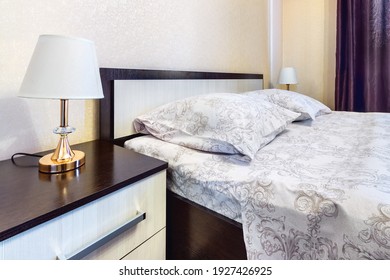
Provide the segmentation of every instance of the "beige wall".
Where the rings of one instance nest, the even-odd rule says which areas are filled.
[[[283,63],[283,4],[283,0],[269,0],[269,29],[268,33],[269,47],[269,51],[268,55],[269,61],[269,83],[264,85],[269,88],[278,88],[278,81],[279,73]]]
[[[337,0],[326,0],[325,3],[325,25],[324,29],[325,42],[324,65],[324,96],[323,100],[330,108],[334,109],[335,103],[335,83],[336,61],[336,39],[337,17]]]
[[[59,101],[23,99],[15,97],[18,90],[39,34],[57,34],[83,37],[95,41],[100,66],[111,67],[219,71],[264,73],[266,80],[269,72],[267,31],[268,17],[268,0],[82,0],[1,0],[0,8],[0,160],[8,158],[15,152],[35,152],[54,148],[58,139],[51,131],[59,122]],[[71,144],[96,139],[98,134],[96,101],[70,101],[70,123],[78,130],[70,136]]]
[[[336,0],[283,0],[283,21],[282,25],[283,53],[283,66],[291,66],[296,68],[299,84],[291,86],[290,89],[300,92],[315,98],[323,102],[332,108],[334,107],[334,88],[335,66],[336,26]]]

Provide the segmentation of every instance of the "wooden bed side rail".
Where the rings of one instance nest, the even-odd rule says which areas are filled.
[[[185,260],[190,259],[226,260],[245,259],[247,258],[243,235],[242,227],[240,223],[230,220],[223,216],[202,206],[194,203],[168,190],[167,193],[167,259]]]

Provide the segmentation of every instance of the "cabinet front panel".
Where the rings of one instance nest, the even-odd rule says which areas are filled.
[[[165,244],[166,236],[166,231],[167,230],[163,229],[140,246],[136,248],[130,253],[122,258],[124,260],[166,260],[166,248]]]
[[[118,259],[124,256],[164,227],[166,222],[165,211],[166,204],[165,199],[166,186],[165,171],[158,173],[115,192],[43,224],[3,241],[0,247],[3,251],[3,255],[0,255],[3,259],[45,259],[68,258],[89,244],[94,242],[109,232],[130,220],[140,212],[146,212],[146,219],[90,254],[88,258],[98,257],[108,259]]]

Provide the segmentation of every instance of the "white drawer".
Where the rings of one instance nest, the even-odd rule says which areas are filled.
[[[98,257],[108,259],[120,259],[153,235],[165,227],[166,221],[165,213],[166,201],[166,179],[165,170],[103,197],[86,205],[20,234],[10,238],[0,243],[3,252],[2,257],[6,259],[55,259],[60,256],[67,258],[87,245],[92,243],[107,233],[130,220],[139,212],[146,212],[146,218],[135,226],[89,255],[88,258]]]
[[[127,255],[122,258],[124,260],[166,260],[166,229],[164,228],[145,242],[131,252]]]

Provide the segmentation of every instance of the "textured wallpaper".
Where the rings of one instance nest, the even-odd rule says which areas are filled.
[[[0,160],[8,158],[15,152],[36,152],[53,148],[59,139],[50,131],[59,124],[59,101],[23,99],[15,97],[18,90],[39,35],[44,34],[57,34],[83,37],[95,41],[100,66],[109,67],[217,71],[262,73],[268,78],[268,9],[268,0],[93,0],[0,0]],[[69,136],[70,142],[75,143],[96,139],[98,134],[98,114],[96,101],[70,101],[69,125],[76,127],[76,132]]]

